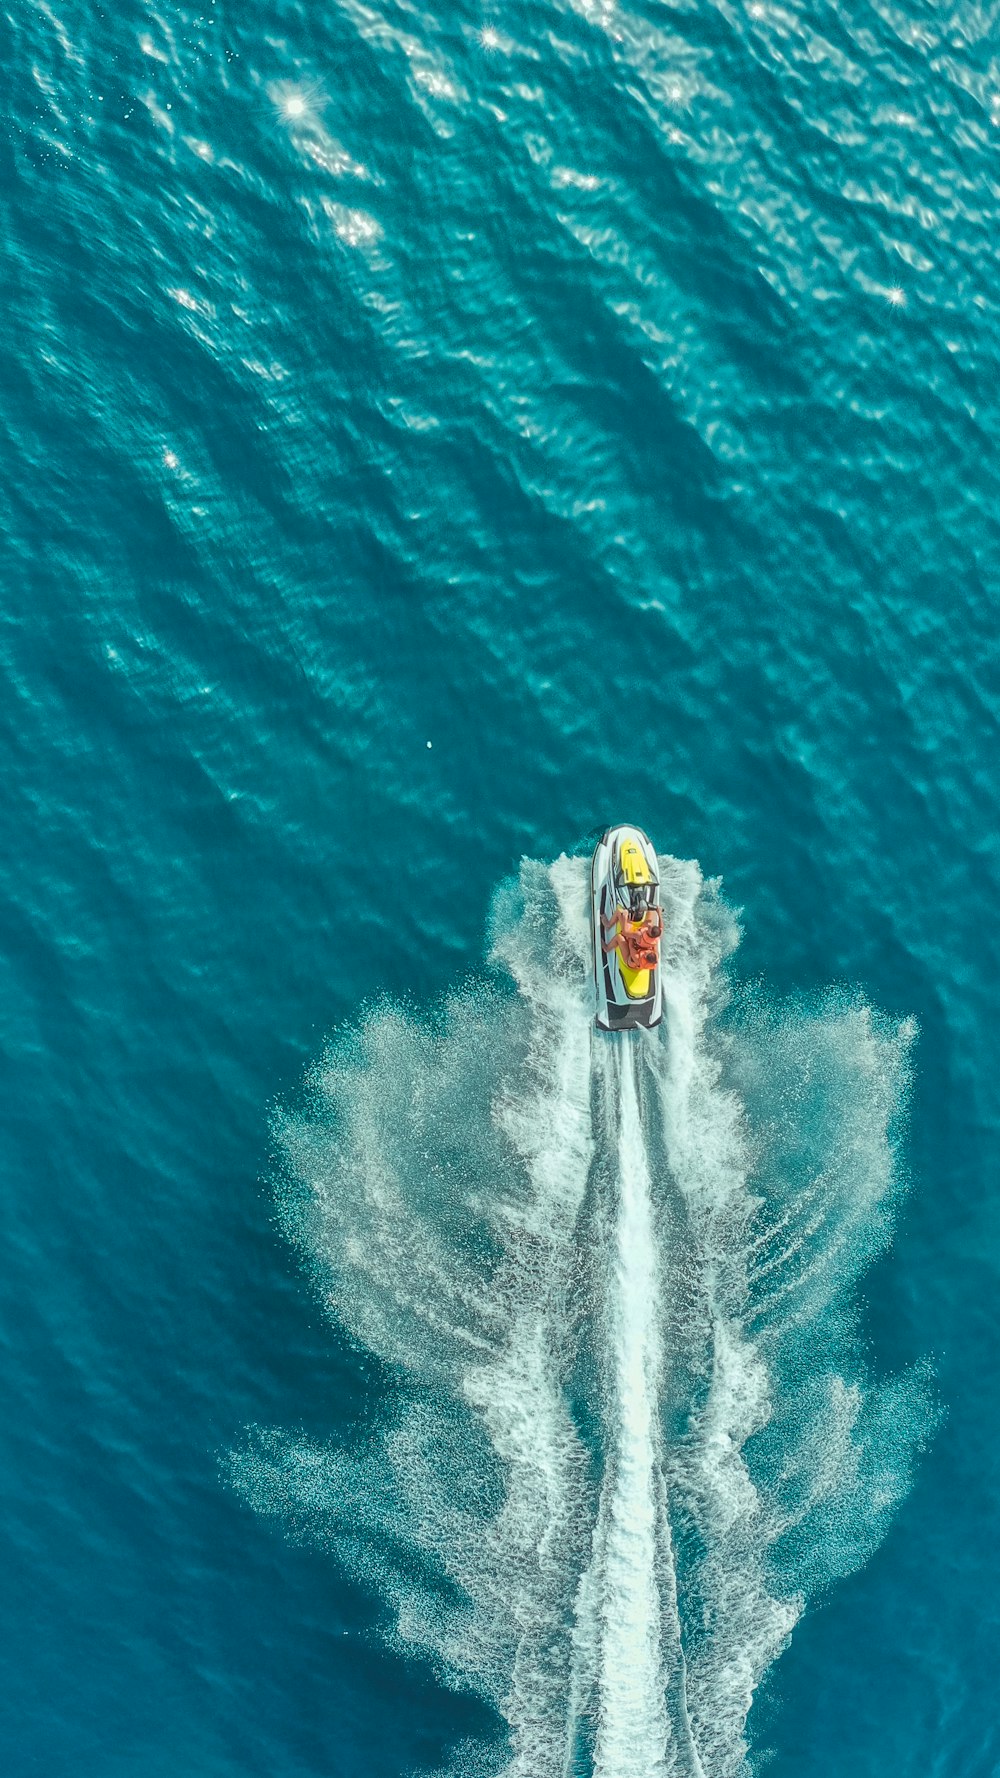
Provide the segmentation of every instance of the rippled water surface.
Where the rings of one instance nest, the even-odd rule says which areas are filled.
[[[4,11],[2,428],[4,957],[3,1606],[5,1771],[105,1778],[384,1776],[508,1759],[517,1681],[541,1736],[570,1721],[574,1770],[630,1778],[623,1706],[607,1599],[623,1494],[601,1484],[638,1456],[677,1507],[649,1494],[648,1563],[618,1596],[633,1613],[647,1580],[664,1611],[638,1701],[718,1778],[739,1759],[778,1778],[989,1776],[997,1770],[998,1470],[997,606],[1000,19],[994,6],[589,3],[423,10],[416,5],[97,7],[88,0],[23,0]],[[456,1555],[432,1584],[475,1600],[477,1642],[463,1669],[440,1638],[394,1629],[399,1563],[418,1592],[442,1547],[386,1514],[368,1519],[364,1561],[343,1549],[329,1502],[377,1465],[396,1511],[432,1424],[447,1495],[457,1440],[482,1524],[510,1532],[515,1473],[453,1359],[437,1379],[354,1310],[372,1198],[346,1195],[358,1223],[298,1222],[276,1193],[307,1072],[325,1052],[335,1077],[319,1167],[297,1169],[315,1198],[367,1117],[421,1232],[445,1202],[463,1211],[440,1256],[442,1341],[466,1325],[448,1295],[466,1241],[496,1364],[518,1300],[500,1204],[549,1202],[529,1128],[547,1077],[517,1073],[539,1032],[510,883],[522,861],[582,855],[608,820],[639,819],[665,855],[697,861],[743,938],[694,1001],[740,1155],[736,1223],[698,1222],[704,1148],[679,1152],[668,1100],[687,1023],[631,1076],[591,1072],[556,1104],[590,1105],[580,1251],[619,1255],[648,1318],[623,1321],[597,1262],[547,1317],[582,1457],[549,1594],[554,1638],[533,1654],[510,1637],[512,1543],[487,1582]],[[762,1502],[791,1518],[824,1476],[840,1508],[797,1540],[758,1538],[760,1612],[787,1607],[788,1647],[756,1658],[731,1588],[751,1572],[692,1482],[711,1397],[703,1354],[735,1325],[780,1394],[721,1423]],[[842,1303],[808,1364],[753,1295],[756,1262],[782,1264],[780,1205],[800,1214],[810,1192],[826,1211],[801,1232],[820,1303]],[[414,1173],[401,1082],[445,1079],[425,1117],[427,1171]],[[614,1207],[655,1221],[658,1271],[639,1271]],[[625,1444],[676,1360],[663,1435]],[[642,1152],[625,1148],[612,1110],[644,1108]],[[729,1259],[724,1296],[704,1285],[713,1240]],[[809,1390],[829,1373],[844,1386],[825,1419]],[[396,931],[372,943],[371,905],[388,898]],[[843,1203],[857,1209],[850,1242],[826,1240]],[[546,1288],[571,1263],[552,1227]]]

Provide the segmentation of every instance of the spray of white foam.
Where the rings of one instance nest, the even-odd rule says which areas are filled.
[[[360,1453],[258,1429],[232,1463],[236,1483],[259,1510],[283,1515],[294,1534],[319,1540],[386,1600],[386,1635],[433,1658],[444,1682],[479,1692],[507,1724],[501,1741],[461,1749],[452,1768],[527,1778],[733,1778],[747,1770],[746,1719],[759,1678],[783,1648],[807,1597],[868,1556],[908,1483],[912,1453],[931,1412],[920,1375],[878,1384],[866,1373],[854,1324],[857,1279],[888,1238],[898,1187],[892,1149],[909,1035],[852,1001],[782,1011],[749,993],[725,1009],[725,959],[736,943],[735,925],[694,864],[660,861],[666,914],[664,1023],[657,1033],[607,1040],[593,1032],[585,860],[562,859],[550,868],[528,862],[496,900],[493,957],[515,983],[470,985],[427,1023],[386,1007],[334,1043],[311,1077],[304,1109],[281,1117],[284,1216],[338,1325],[383,1363],[384,1430]]]
[[[611,1372],[609,1442],[595,1544],[595,1591],[600,1607],[598,1678],[599,1706],[594,1765],[601,1778],[657,1778],[668,1770],[671,1733],[667,1713],[661,1618],[661,1543],[669,1531],[663,1510],[659,1422],[661,1362],[658,1270],[648,1166],[636,1092],[634,1047],[628,1042],[604,1060],[616,1088],[618,1204],[606,1312],[606,1332]]]

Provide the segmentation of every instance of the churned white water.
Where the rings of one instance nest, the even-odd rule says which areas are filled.
[[[932,1413],[921,1374],[880,1382],[867,1372],[856,1327],[858,1276],[888,1239],[898,1186],[893,1149],[910,1033],[849,999],[784,1010],[751,993],[727,1005],[726,959],[738,940],[733,920],[695,865],[663,858],[665,1017],[659,1031],[609,1039],[593,1029],[586,860],[562,858],[549,867],[528,861],[496,900],[493,962],[510,977],[467,987],[426,1023],[386,1007],[334,1044],[312,1074],[304,1106],[281,1117],[284,1215],[335,1321],[388,1366],[381,1431],[361,1454],[256,1428],[232,1467],[247,1498],[378,1586],[387,1608],[386,1635],[432,1656],[444,1681],[491,1700],[506,1731],[496,1742],[457,1749],[455,1770],[506,1772],[512,1778],[725,1778],[747,1770],[747,1718],[758,1681],[783,1648],[808,1597],[869,1555],[908,1484],[912,1455]]]
[[[606,1778],[652,1778],[672,1769],[663,1662],[660,1587],[663,1543],[669,1539],[669,1520],[664,1510],[659,1402],[661,1389],[660,1271],[653,1223],[649,1173],[635,1082],[637,1050],[632,1039],[605,1048],[604,1066],[616,1089],[613,1098],[617,1128],[617,1217],[608,1266],[607,1306],[604,1315],[610,1369],[604,1478],[596,1542],[596,1590],[601,1603],[595,1772]]]

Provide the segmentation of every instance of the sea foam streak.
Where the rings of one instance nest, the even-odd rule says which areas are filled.
[[[670,1532],[663,1494],[660,1424],[661,1370],[660,1281],[649,1177],[635,1078],[638,1053],[633,1039],[604,1049],[602,1061],[614,1084],[618,1193],[605,1316],[610,1367],[604,1484],[599,1512],[593,1588],[601,1602],[599,1681],[595,1771],[610,1778],[650,1778],[673,1769],[663,1658],[660,1585],[664,1554],[669,1555]]]
[[[524,1778],[728,1778],[747,1769],[745,1723],[757,1681],[785,1644],[807,1597],[868,1557],[908,1484],[912,1456],[933,1415],[923,1374],[877,1383],[866,1372],[854,1323],[857,1278],[888,1239],[898,1188],[892,1151],[911,1033],[842,998],[788,1012],[751,995],[726,1009],[723,963],[737,941],[733,921],[694,865],[663,858],[665,1018],[660,1031],[609,1040],[593,1031],[585,860],[562,858],[549,868],[529,862],[496,901],[494,955],[516,984],[464,990],[429,1027],[388,1008],[333,1046],[311,1077],[305,1110],[281,1117],[284,1217],[338,1323],[389,1365],[396,1381],[381,1438],[360,1457],[258,1428],[232,1462],[236,1483],[259,1510],[283,1515],[295,1535],[314,1537],[381,1592],[393,1615],[388,1634],[434,1659],[444,1680],[490,1699],[509,1729],[501,1743],[461,1748],[454,1768]]]

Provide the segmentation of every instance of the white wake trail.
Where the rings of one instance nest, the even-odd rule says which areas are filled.
[[[652,1214],[649,1167],[642,1135],[635,1076],[636,1048],[620,1041],[607,1064],[617,1087],[617,1225],[608,1322],[613,1364],[613,1399],[605,1492],[600,1508],[599,1541],[601,1612],[598,1725],[595,1750],[595,1778],[665,1778],[670,1730],[666,1709],[659,1587],[659,1542],[666,1528],[661,1510],[662,1475],[658,1408],[662,1362],[659,1322],[659,1277]]]
[[[719,1021],[735,924],[695,864],[663,857],[665,1021],[657,1031],[605,1038],[594,1032],[586,860],[562,858],[548,866],[524,860],[519,881],[497,896],[493,953],[517,991],[470,983],[429,1024],[384,1006],[334,1043],[310,1078],[304,1106],[279,1117],[287,1228],[306,1255],[334,1321],[383,1365],[382,1432],[361,1448],[258,1428],[232,1463],[237,1485],[261,1511],[283,1513],[297,1536],[313,1536],[385,1600],[396,1646],[429,1654],[443,1681],[490,1699],[506,1726],[504,1737],[454,1750],[453,1778],[748,1778],[746,1719],[760,1677],[782,1649],[809,1593],[866,1558],[907,1486],[913,1446],[930,1413],[920,1381],[872,1382],[855,1339],[851,1297],[858,1278],[888,1238],[896,1192],[891,1129],[905,1079],[906,1030],[832,998],[809,1014],[755,1000],[749,1017]]]

